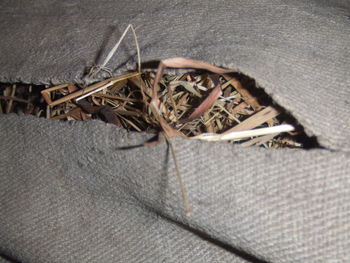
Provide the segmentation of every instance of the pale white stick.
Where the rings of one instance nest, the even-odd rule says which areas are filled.
[[[216,141],[235,140],[242,139],[251,137],[264,135],[276,133],[287,132],[293,131],[295,128],[291,125],[287,124],[284,124],[280,125],[271,127],[255,129],[252,130],[238,131],[233,132],[225,134],[219,134],[205,133],[197,136],[191,137],[189,138],[192,139],[197,139],[209,141]]]
[[[108,83],[95,90],[94,90],[79,97],[75,100],[77,102],[82,99],[91,95],[104,89],[107,88],[115,83],[115,81],[112,81]]]

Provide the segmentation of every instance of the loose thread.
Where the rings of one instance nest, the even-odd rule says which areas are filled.
[[[170,138],[164,133],[164,135],[170,147],[170,148],[174,162],[176,173],[180,186],[182,195],[183,203],[185,210],[185,215],[188,217],[190,217],[191,213],[190,214],[190,209],[188,193],[187,189],[182,176],[181,175],[177,160],[176,155],[175,149],[172,143]]]

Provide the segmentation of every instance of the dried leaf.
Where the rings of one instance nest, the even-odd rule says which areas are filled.
[[[178,123],[181,124],[192,120],[197,118],[201,116],[209,109],[210,109],[222,93],[220,85],[219,85],[214,89],[213,89],[209,96],[200,104],[198,108],[196,108],[192,114],[189,117],[179,121]]]

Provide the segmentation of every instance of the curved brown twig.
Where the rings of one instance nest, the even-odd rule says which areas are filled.
[[[173,128],[167,123],[161,115],[159,111],[160,107],[160,102],[158,96],[158,92],[160,88],[159,83],[162,77],[165,68],[186,68],[201,69],[209,71],[214,73],[221,74],[231,73],[240,71],[236,69],[224,69],[202,61],[195,60],[178,57],[174,57],[176,58],[172,58],[160,61],[155,78],[152,89],[152,93],[151,108],[153,113],[158,120],[163,130],[169,138],[176,136],[185,136]],[[180,121],[183,123],[187,121],[192,120],[200,116],[209,107],[211,107],[216,100],[221,94],[221,87],[218,85],[212,92],[208,97],[187,119]]]

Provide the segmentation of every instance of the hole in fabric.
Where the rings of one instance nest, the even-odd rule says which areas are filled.
[[[261,146],[267,148],[279,148],[283,147],[312,149],[319,146],[316,138],[307,136],[303,128],[291,114],[275,103],[253,79],[241,73],[225,74],[214,74],[203,71],[193,71],[179,74],[167,73],[161,78],[157,95],[159,110],[159,114],[169,127],[185,137],[216,141],[226,140],[231,143],[238,143],[244,146]],[[20,83],[14,84],[0,84],[0,114],[12,113],[33,115],[58,120],[83,120],[98,119],[132,131],[157,133],[162,130],[159,119],[150,107],[152,95],[152,86],[157,72],[150,71],[139,74],[135,72],[112,78],[86,86],[75,84],[63,84],[55,87],[41,86]],[[233,133],[233,138],[226,137]],[[286,128],[278,131],[278,127]]]

